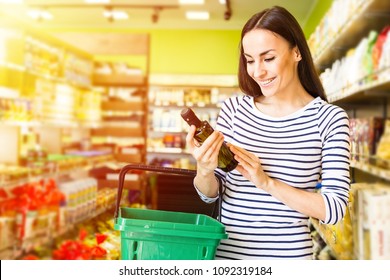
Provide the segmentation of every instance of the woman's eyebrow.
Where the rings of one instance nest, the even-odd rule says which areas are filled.
[[[270,49],[268,50],[267,50],[263,52],[261,52],[259,56],[261,56],[265,55],[270,52],[273,51],[275,51],[275,49]],[[251,57],[252,57],[252,56],[246,53],[244,53],[244,56]]]

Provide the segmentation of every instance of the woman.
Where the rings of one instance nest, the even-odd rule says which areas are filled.
[[[221,218],[229,235],[229,239],[221,241],[215,258],[234,259],[313,259],[313,245],[308,224],[310,217],[317,218],[323,223],[334,224],[341,220],[345,214],[349,196],[350,181],[349,172],[349,122],[347,114],[341,108],[327,103],[323,88],[314,67],[310,52],[303,33],[296,19],[284,8],[276,6],[254,15],[242,29],[238,79],[240,88],[246,95],[228,98],[222,106],[215,131],[200,147],[193,137],[195,126],[191,127],[186,139],[187,145],[197,162],[197,174],[194,180],[194,184],[201,198],[207,202],[214,202],[218,197],[218,183],[215,176],[222,178],[224,189]],[[227,173],[217,167],[218,150],[225,140],[239,163],[235,170]],[[319,180],[323,183],[320,193],[315,190]]]

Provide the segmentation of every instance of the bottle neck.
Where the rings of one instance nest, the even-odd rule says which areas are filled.
[[[195,114],[190,108],[187,108],[183,110],[181,114],[183,118],[188,124],[189,125],[195,125],[196,127],[200,127],[202,126],[202,122]]]

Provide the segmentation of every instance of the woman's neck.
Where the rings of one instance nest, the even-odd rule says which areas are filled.
[[[295,112],[304,107],[311,102],[314,98],[308,93],[303,89],[291,94],[283,93],[267,97],[265,96],[260,96],[255,99],[255,104],[258,109],[263,113],[270,116],[275,117],[281,117],[286,116]]]

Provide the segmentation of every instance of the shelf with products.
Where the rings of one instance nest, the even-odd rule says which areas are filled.
[[[330,66],[334,61],[343,56],[348,49],[358,44],[362,37],[369,33],[370,30],[376,30],[385,25],[388,21],[386,14],[390,7],[390,3],[386,0],[371,0],[367,1],[363,0],[335,0],[330,9],[308,40],[309,46],[312,52],[315,64],[318,68],[323,69]]]
[[[26,260],[116,260],[120,259],[120,232],[114,229],[115,222],[111,214],[107,212],[103,212],[86,221],[73,226],[65,233],[48,238],[45,243],[43,242],[32,243],[29,248],[23,252],[19,252],[17,259]]]
[[[224,86],[214,83],[213,77],[198,78],[197,76],[179,77],[175,81],[175,75],[164,78],[169,80],[170,85],[157,79],[151,79],[156,83],[150,86],[149,93],[149,122],[148,129],[147,156],[148,162],[158,163],[180,167],[184,164],[183,168],[194,167],[195,163],[188,152],[185,148],[185,136],[189,129],[188,125],[182,118],[180,113],[183,108],[188,107],[193,109],[200,119],[208,121],[215,128],[217,118],[222,102],[229,97],[239,94],[239,90],[235,83],[226,82]],[[209,81],[209,85],[205,85],[203,81]],[[215,79],[217,82],[220,78],[216,75]],[[187,85],[184,81],[190,82]],[[202,80],[203,84],[198,81]]]
[[[103,93],[101,103],[101,125],[91,130],[92,140],[95,144],[110,144],[114,146],[114,156],[119,162],[146,163],[146,143],[147,135],[146,131],[148,114],[148,85],[150,62],[150,42],[149,34],[145,33],[135,33],[133,34],[127,34],[127,40],[129,40],[134,44],[134,48],[126,50],[126,57],[130,56],[138,62],[136,66],[131,65],[126,59],[120,62],[115,58],[105,57],[94,60],[93,82],[94,86],[102,89]]]
[[[390,35],[388,21],[388,14],[390,10],[390,2],[381,0],[362,1],[338,0],[333,3],[331,8],[309,40],[309,44],[311,48],[316,66],[321,71],[320,76],[329,101],[345,109],[350,117],[351,151],[351,196],[357,186],[363,182],[376,182],[367,188],[377,189],[377,183],[389,181],[389,154],[390,132],[388,116],[390,91]],[[369,250],[375,250],[379,243],[379,238],[370,239],[368,234],[364,235],[360,233],[363,227],[365,232],[376,234],[375,230],[367,227],[368,223],[361,223],[362,217],[375,220],[374,211],[366,209],[367,205],[360,201],[349,201],[349,208],[351,217],[352,231],[347,234],[341,234],[338,228],[344,225],[346,217],[336,225],[324,225],[314,221],[315,228],[332,250],[336,258],[362,258],[361,254],[355,253],[362,250],[362,246]],[[382,211],[388,212],[390,203],[386,203]],[[341,247],[342,243],[348,244],[348,250]],[[366,254],[363,258],[370,258],[375,255]],[[349,246],[352,237],[352,250]],[[390,189],[388,183],[383,187]],[[389,223],[384,218],[383,223]]]
[[[92,178],[87,174],[91,170],[110,164],[118,164],[117,160],[100,138],[105,138],[99,136],[97,141],[90,141],[92,130],[114,125],[111,121],[118,116],[102,115],[102,100],[105,91],[93,84],[93,61],[92,56],[49,36],[26,27],[16,22],[0,17],[0,135],[0,189],[1,195],[0,200],[3,204],[4,193],[9,195],[15,187],[26,186],[50,179],[63,180],[67,178],[76,184],[82,176]],[[45,242],[47,229],[39,231],[34,230],[34,234],[23,239],[24,244],[5,244],[14,252],[33,242]],[[4,223],[10,226],[11,238],[15,231],[15,215],[11,217],[7,215],[16,210],[12,205],[9,213],[0,213],[1,228],[1,238],[3,238]],[[117,182],[111,178],[105,181],[97,181],[98,192],[109,189],[114,195]],[[135,143],[136,151],[123,145],[125,152],[133,157],[132,161],[141,161],[140,154],[144,157],[144,153],[137,153],[146,145]],[[124,184],[126,188],[139,190],[143,188],[140,181],[133,178]],[[139,121],[133,119],[139,116],[128,116],[126,127],[133,133],[134,123]],[[137,78],[130,83],[142,89],[146,86],[145,78]],[[137,108],[147,102],[132,100],[132,109]],[[81,219],[89,219],[99,212],[98,209]],[[67,222],[69,226],[82,220],[76,218]],[[145,115],[145,109],[140,109],[140,117]],[[38,192],[40,188],[33,188],[32,193]],[[18,202],[24,201],[21,195]],[[32,219],[29,224],[35,224]],[[124,137],[110,137],[111,139]],[[2,250],[5,243],[1,243]],[[55,233],[61,234],[62,230]],[[129,86],[129,82],[123,85]],[[124,143],[121,138],[119,142]]]
[[[370,163],[370,159],[368,163],[357,160],[352,160],[351,163],[352,168],[355,168],[361,170],[379,178],[389,181],[390,181],[390,168],[388,167],[390,164],[388,160],[386,163],[386,167],[378,166],[378,164],[377,163],[373,164]],[[375,159],[372,160],[375,161]]]
[[[135,162],[140,163],[145,162],[145,151],[147,114],[145,113],[147,109],[147,96],[145,87],[113,87],[107,88],[102,98],[101,105],[102,119],[99,125],[91,130],[91,138],[92,142],[110,144],[114,146],[114,155],[119,161],[126,162]]]
[[[144,33],[145,37],[141,46],[141,52],[136,54],[145,58],[145,71],[138,68],[133,68],[124,63],[117,63],[102,61],[95,62],[93,78],[94,85],[102,90],[101,109],[101,121],[99,126],[91,129],[91,141],[93,146],[111,146],[115,160],[123,164],[134,163],[146,163],[146,144],[147,138],[146,129],[148,116],[147,111],[149,55],[149,42],[148,35]],[[138,197],[141,204],[146,204],[147,180],[145,174],[128,174],[125,179],[124,183],[124,187],[130,190],[133,197]],[[118,188],[118,177],[119,169],[113,170],[96,170],[95,172],[99,178],[98,182],[99,186],[105,186],[111,188]]]
[[[94,85],[107,88],[116,87],[126,88],[127,87],[147,87],[148,83],[149,59],[149,34],[128,34],[127,40],[132,36],[134,39],[139,38],[136,46],[134,46],[134,54],[131,50],[127,50],[126,54],[135,56],[143,59],[145,65],[133,66],[125,62],[118,62],[106,61],[99,59],[94,62],[94,69],[92,77]]]
[[[37,31],[5,16],[0,19],[1,40],[0,47],[0,106],[0,130],[2,135],[6,135],[3,140],[4,144],[0,149],[2,156],[0,160],[2,164],[21,164],[25,160],[28,150],[33,151],[38,146],[48,154],[62,153],[64,135],[64,131],[74,129],[76,134],[88,134],[89,127],[96,125],[100,120],[100,93],[93,88],[91,83],[92,67],[93,63],[92,56],[47,34]],[[25,143],[31,135],[37,135],[39,139]],[[76,142],[82,140],[77,138]]]
[[[8,210],[5,216],[0,217],[2,236],[0,247],[0,259],[20,259],[36,250],[46,250],[56,245],[56,242],[67,236],[82,225],[113,209],[115,202],[116,191],[111,189],[102,189],[93,194],[94,198],[81,205],[51,207],[49,210],[42,211],[28,210],[25,214]],[[19,215],[24,215],[25,219],[20,219]]]
[[[345,229],[341,230],[336,228],[336,227],[340,228],[340,225],[336,226],[332,226],[321,224],[317,219],[311,219],[311,223],[315,230],[319,233],[321,237],[330,248],[332,253],[336,259],[343,260],[350,260],[354,258],[353,253],[351,246],[352,240],[345,241],[347,236],[351,237],[348,239],[352,239],[352,235],[351,231],[345,232]],[[344,244],[348,242],[351,244]]]

